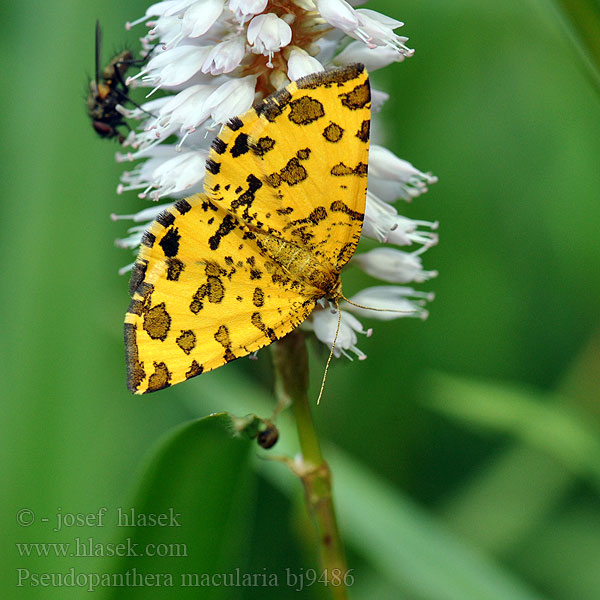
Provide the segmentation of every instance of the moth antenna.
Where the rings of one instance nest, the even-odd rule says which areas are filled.
[[[408,310],[397,310],[393,309],[377,308],[363,305],[355,303],[351,301],[342,294],[341,296],[344,300],[350,304],[359,308],[380,312],[389,312],[403,314],[410,314],[416,311]]]
[[[334,352],[335,346],[339,332],[341,323],[341,312],[337,298],[336,297],[335,302],[336,309],[338,313],[338,318],[336,331],[333,342],[328,359],[326,365],[317,401],[317,405],[319,405],[323,393],[326,380],[329,368]]]

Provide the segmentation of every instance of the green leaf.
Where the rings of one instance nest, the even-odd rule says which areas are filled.
[[[559,512],[554,513],[554,518],[543,528],[536,530],[535,535],[531,535],[522,546],[521,568],[544,587],[553,598],[597,599],[600,586],[600,571],[597,567],[600,559],[600,523],[597,517],[597,499],[586,498],[574,502]]]
[[[186,424],[168,435],[162,442],[145,470],[135,501],[128,507],[123,507],[123,524],[132,520],[148,521],[151,515],[167,515],[162,525],[122,526],[120,542],[142,555],[123,557],[111,572],[164,575],[152,577],[152,585],[115,587],[111,597],[122,599],[165,597],[169,592],[179,598],[219,598],[227,596],[229,588],[223,585],[192,587],[183,585],[202,581],[202,574],[235,573],[236,567],[243,569],[253,514],[252,508],[254,500],[252,471],[248,466],[250,441],[234,437],[230,417],[223,412]],[[162,556],[147,556],[159,552]]]
[[[463,484],[445,495],[437,510],[446,525],[457,535],[493,555],[514,556],[514,552],[521,552],[523,540],[536,535],[539,530],[552,520],[574,486],[576,480],[571,472],[548,455],[539,450],[515,441],[512,446],[492,456],[483,467],[475,470]]]
[[[367,560],[379,576],[405,597],[433,600],[532,600],[540,598],[529,587],[498,564],[492,558],[454,536],[434,517],[332,444],[324,444],[324,456],[332,468],[335,503],[343,540],[355,552]],[[249,381],[229,381],[225,374],[216,374],[203,382],[204,398],[223,398],[225,388],[229,392],[227,409],[240,415],[248,411],[250,405],[257,414],[269,414],[273,407],[264,402],[264,395]],[[293,498],[301,494],[301,484],[282,464],[258,459],[254,466],[274,485]],[[286,411],[276,420],[281,438],[274,450],[276,454],[291,453],[297,449],[296,435],[290,413]],[[203,398],[197,393],[186,396],[189,406],[196,410],[202,410]],[[358,583],[361,573],[354,573]]]
[[[440,412],[472,427],[489,431],[512,435],[528,445],[540,449],[554,458],[574,473],[586,478],[600,488],[600,431],[576,411],[568,407],[555,396],[544,397],[529,390],[492,383],[482,383],[446,375],[431,376],[431,407]]]
[[[587,69],[588,76],[600,92],[600,13],[597,0],[554,0],[554,4],[564,27],[579,56],[583,67]]]
[[[336,506],[344,539],[356,549],[368,557],[374,566],[400,589],[418,598],[433,600],[531,600],[540,597],[526,585],[499,565],[490,557],[451,534],[432,516],[395,490],[387,483],[338,450],[328,447],[326,455],[332,467],[334,477]]]

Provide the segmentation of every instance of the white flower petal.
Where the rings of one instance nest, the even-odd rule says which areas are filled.
[[[229,0],[229,9],[233,11],[238,21],[243,24],[246,20],[248,16],[261,13],[265,10],[269,0]]]
[[[173,86],[178,85],[190,80],[200,69],[211,49],[211,46],[179,46],[161,53],[151,59],[145,69],[141,70],[142,80],[146,85],[157,86]]]
[[[368,47],[373,48],[377,46],[387,46],[408,57],[414,55],[414,50],[408,48],[405,44],[408,38],[400,36],[394,33],[394,29],[403,25],[403,23],[371,10],[365,9],[357,9],[355,12],[359,21],[359,26],[353,31],[347,34],[366,43]]]
[[[354,256],[351,262],[361,268],[368,274],[376,278],[392,283],[424,282],[437,275],[437,271],[424,271],[420,256],[425,247],[409,254],[393,248],[381,247]]]
[[[374,239],[380,242],[385,242],[395,222],[395,217],[398,216],[395,208],[388,204],[382,201],[368,190],[367,194],[362,233],[360,234],[369,238]]]
[[[389,95],[385,92],[371,88],[371,108],[372,112],[379,112],[385,102],[389,99]]]
[[[394,19],[376,11],[369,9],[357,9],[356,13],[364,18],[368,18],[369,20],[379,24],[384,27],[392,30],[403,26],[405,24],[398,20]]]
[[[186,10],[183,19],[183,26],[185,30],[189,31],[189,37],[194,38],[204,35],[215,23],[223,11],[224,7],[224,0],[205,0],[202,2],[197,2]]]
[[[355,30],[359,25],[359,20],[354,9],[348,3],[343,0],[314,0],[320,14],[329,24],[336,28],[340,29],[346,33]]]
[[[323,71],[324,69],[323,65],[316,59],[312,57],[305,51],[299,48],[295,48],[291,50],[288,62],[288,69],[287,74],[289,79],[293,81],[310,74]]]
[[[331,348],[335,340],[334,356],[339,357],[343,355],[352,360],[347,351],[353,352],[361,361],[367,356],[356,347],[357,339],[356,331],[370,336],[370,332],[363,329],[362,324],[350,313],[345,311],[341,311],[341,320],[338,332],[338,312],[327,309],[313,311],[311,321],[308,325],[312,329],[319,340]]]
[[[344,48],[335,58],[333,62],[337,65],[344,65],[358,62],[364,64],[369,72],[385,67],[394,62],[402,62],[406,56],[387,46],[378,46],[374,48],[370,48],[360,41],[354,41]]]
[[[270,57],[267,66],[272,67],[271,61],[274,53],[290,43],[292,36],[292,31],[288,23],[271,13],[255,16],[248,26],[247,35],[248,42],[253,48],[253,52]]]
[[[201,69],[203,73],[209,73],[212,75],[217,75],[233,71],[240,63],[244,57],[245,51],[245,41],[243,37],[236,37],[231,39],[221,42],[212,48],[205,60]]]
[[[379,145],[371,144],[369,154],[369,184],[371,191],[386,200],[392,201],[399,197],[409,200],[428,191],[427,185],[437,183],[437,178],[430,173],[424,173],[415,168],[412,164],[396,156],[393,152]]]
[[[157,190],[152,194],[155,200],[161,197],[168,196],[174,196],[189,191],[192,186],[196,185],[204,179],[205,165],[208,155],[207,151],[192,152],[180,153],[173,158],[163,163],[152,173],[152,177],[150,182]]]
[[[386,321],[406,317],[417,317],[423,319],[427,317],[428,313],[424,306],[425,302],[433,300],[433,294],[429,293],[416,291],[412,288],[400,286],[374,286],[362,290],[348,299],[354,304],[343,302],[344,308],[362,317]],[[363,307],[355,306],[357,304]]]
[[[257,77],[253,75],[238,79],[230,79],[216,89],[207,99],[205,105],[205,110],[209,110],[214,123],[225,123],[230,119],[248,110],[252,105],[254,100]]]
[[[188,7],[196,3],[198,0],[176,0],[172,1],[168,0],[166,2],[160,3],[168,5],[162,14],[165,16],[173,16],[182,14]]]

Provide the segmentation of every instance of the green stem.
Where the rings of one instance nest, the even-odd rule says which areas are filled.
[[[342,542],[340,536],[333,503],[332,492],[331,472],[322,455],[312,417],[307,393],[308,385],[308,357],[304,334],[297,329],[272,346],[276,380],[276,389],[280,403],[292,404],[303,458],[303,467],[296,470],[302,480],[308,509],[315,523],[319,540],[321,564],[333,598],[341,600],[347,599],[347,589],[343,582],[348,571]]]
[[[565,26],[586,67],[587,72],[596,88],[600,91],[600,11],[596,0],[555,0],[555,4],[561,16]]]

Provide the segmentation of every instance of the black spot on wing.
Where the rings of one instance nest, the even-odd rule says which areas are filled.
[[[231,341],[228,329],[226,325],[220,325],[214,335],[214,339],[224,347],[225,351],[223,357],[224,361],[228,363],[238,358],[231,350]]]
[[[129,290],[130,294],[132,296],[144,279],[148,264],[148,260],[138,258],[134,264],[131,275],[129,283]]]
[[[327,218],[327,211],[323,206],[319,206],[314,209],[310,214],[308,218],[310,222],[316,225]]]
[[[242,207],[244,207],[243,213],[244,219],[251,220],[248,210],[252,205],[254,201],[256,191],[262,187],[263,184],[255,175],[251,174],[245,179],[248,184],[248,189],[242,193],[235,199],[230,204],[232,211],[237,212]],[[243,190],[241,187],[236,189],[236,193]],[[249,231],[246,235],[249,237]]]
[[[348,262],[354,253],[356,248],[356,244],[352,242],[348,242],[342,247],[338,253],[337,260],[337,265],[339,269]]]
[[[161,225],[166,228],[171,226],[175,220],[174,215],[170,211],[165,210],[159,214],[156,220]]]
[[[322,134],[325,139],[330,142],[335,143],[341,140],[344,130],[342,127],[337,124],[333,122],[324,129]]]
[[[180,336],[176,340],[177,345],[187,354],[189,355],[191,351],[195,348],[196,344],[196,337],[195,333],[191,330],[182,330]]]
[[[281,179],[290,185],[295,185],[306,179],[308,176],[306,169],[302,166],[297,158],[292,158],[280,172]]]
[[[137,342],[137,326],[129,323],[124,323],[124,335],[126,355],[127,379],[127,386],[130,392],[135,393],[146,376],[144,369],[144,363],[139,361],[139,354]]]
[[[164,254],[168,257],[172,257],[176,256],[179,250],[179,242],[181,237],[179,233],[178,228],[170,228],[160,241],[159,244],[163,250]]]
[[[202,203],[201,207],[206,213],[210,210],[214,212],[217,212],[218,210],[217,206],[212,202],[210,200],[206,200]]]
[[[156,236],[149,231],[145,231],[142,238],[141,243],[141,245],[148,247],[148,248],[152,248],[155,242],[156,238]]]
[[[286,229],[300,225],[309,225],[307,224],[318,225],[322,221],[324,221],[327,217],[327,210],[322,206],[318,206],[305,218],[301,219],[297,219],[290,222],[285,228]],[[307,233],[299,231],[303,228],[299,228],[299,230],[293,230],[292,233],[297,232],[296,235],[305,235]]]
[[[353,175],[357,175],[360,177],[367,177],[368,168],[367,164],[360,162],[358,164],[355,168],[350,167],[346,165],[342,162],[340,162],[332,167],[330,171],[331,174],[337,177],[342,176]]]
[[[174,204],[174,208],[178,210],[179,213],[183,215],[184,214],[190,211],[192,207],[190,203],[186,200],[184,199],[180,199]]]
[[[158,363],[154,362],[155,371],[149,376],[147,392],[157,391],[170,385],[171,375],[165,363],[163,362]]]
[[[216,250],[220,243],[222,238],[233,230],[237,224],[237,220],[231,215],[226,215],[213,236],[210,237],[208,241],[211,250]]]
[[[239,357],[234,354],[229,347],[225,351],[223,358],[227,364],[228,363],[231,362],[235,360]]]
[[[193,360],[188,371],[185,373],[186,380],[190,378],[201,374],[204,370],[203,366],[199,364],[196,360]]]
[[[218,154],[220,155],[224,153],[226,151],[227,145],[221,138],[217,137],[215,137],[212,142],[211,145],[212,149]]]
[[[367,81],[365,83],[357,85],[354,89],[347,93],[340,95],[341,101],[343,105],[352,110],[356,110],[364,108],[371,100],[370,87]]]
[[[243,127],[243,123],[241,119],[239,117],[235,117],[231,119],[226,123],[227,127],[233,131],[236,131]]]
[[[166,309],[166,304],[163,302],[145,312],[143,327],[151,339],[164,341],[166,338],[170,329],[171,322],[171,318]]]
[[[298,125],[307,125],[321,118],[325,115],[325,111],[321,102],[309,96],[303,96],[290,102],[290,110],[287,118],[292,122]]]
[[[249,150],[248,139],[248,135],[244,133],[240,133],[237,137],[232,148],[231,148],[230,152],[233,157],[236,158],[248,152]]]
[[[342,201],[334,201],[329,208],[333,212],[341,212],[349,216],[352,220],[363,221],[364,214],[353,210]]]
[[[370,131],[370,120],[364,120],[361,125],[356,135],[360,140],[366,143],[369,139]]]
[[[333,85],[341,86],[346,82],[357,78],[363,73],[365,69],[363,64],[359,63],[355,63],[341,67],[311,74],[296,81],[296,84],[299,89],[313,89],[323,87],[329,87]]]
[[[280,186],[281,184],[281,177],[279,173],[275,172],[271,174],[266,176],[265,179],[266,183],[270,186],[276,188]]]
[[[211,159],[206,160],[206,169],[211,173],[215,175],[219,173],[221,165],[222,164]]]
[[[255,143],[251,144],[251,148],[254,153],[258,156],[263,156],[274,148],[275,144],[275,140],[267,136],[265,136],[258,139]]]
[[[354,172],[352,168],[347,166],[342,162],[340,162],[332,167],[330,173],[335,176],[339,176],[352,175]]]
[[[261,313],[259,312],[254,312],[251,317],[251,323],[256,327],[272,342],[278,339],[276,334],[274,330],[266,325],[262,320]]]
[[[253,304],[257,307],[261,308],[264,304],[264,294],[263,290],[259,287],[256,287],[253,294]]]
[[[254,109],[258,115],[263,117],[272,122],[281,114],[291,99],[291,94],[286,88],[282,88],[255,105]]]
[[[181,274],[185,268],[185,264],[180,260],[176,258],[169,257],[166,261],[167,267],[167,273],[166,278],[170,281],[178,281]]]
[[[265,181],[271,186],[276,188],[280,186],[282,181],[291,186],[299,183],[308,178],[307,170],[300,163],[298,158],[294,157],[279,171],[266,176]],[[308,153],[304,156],[308,157]]]

